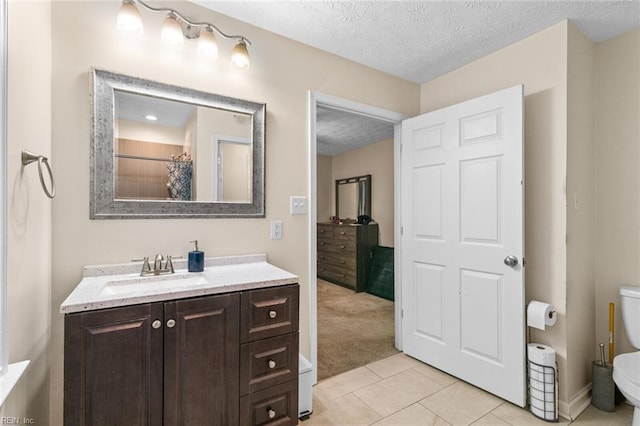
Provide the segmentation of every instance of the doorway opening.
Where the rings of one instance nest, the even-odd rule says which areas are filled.
[[[377,156],[384,162],[388,162],[387,171],[379,175],[378,188],[382,193],[387,192],[388,199],[384,201],[384,196],[378,195],[378,202],[384,205],[388,213],[381,213],[382,206],[376,210],[376,189],[372,194],[373,203],[371,217],[380,229],[377,245],[398,248],[399,224],[393,219],[398,213],[399,176],[398,171],[400,122],[408,116],[399,113],[315,92],[309,92],[309,168],[310,172],[309,229],[309,281],[310,352],[314,382],[325,377],[319,376],[318,367],[324,360],[318,358],[319,337],[331,335],[335,328],[327,333],[319,333],[319,327],[325,326],[318,316],[319,312],[336,310],[340,304],[355,307],[354,303],[318,299],[340,295],[347,298],[359,296],[363,300],[372,295],[346,288],[344,281],[335,278],[333,283],[318,278],[318,240],[317,231],[318,223],[329,223],[332,216],[338,216],[335,211],[335,180],[363,175],[362,168],[357,168],[358,161],[371,162],[377,161],[365,158],[360,154]],[[393,291],[395,302],[392,307],[392,345],[401,350],[400,313],[400,298],[399,285]],[[369,143],[357,142],[351,133],[359,133],[377,128],[382,132],[386,131],[386,139],[376,140],[370,139]],[[344,139],[354,139],[347,144],[351,149],[345,148]],[[396,265],[400,255],[396,250],[395,256]],[[374,175],[372,184],[375,189],[376,181]],[[399,268],[395,268],[397,282]],[[341,327],[346,333],[350,327]],[[352,332],[361,333],[357,327]],[[345,341],[349,341],[349,337],[342,336]],[[328,169],[332,172],[327,172],[327,163],[331,164]],[[357,166],[349,170],[348,165]],[[357,153],[350,156],[349,151]],[[336,283],[344,285],[337,288]],[[355,347],[356,341],[349,346]],[[335,359],[326,361],[333,363]],[[370,321],[377,321],[372,317]],[[380,213],[380,218],[375,217]]]

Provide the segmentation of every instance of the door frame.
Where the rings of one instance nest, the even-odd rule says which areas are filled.
[[[219,134],[213,135],[213,161],[215,173],[213,187],[214,192],[213,197],[214,200],[218,200],[224,186],[223,185],[222,175],[223,167],[220,156],[221,155],[220,144],[225,142],[242,145],[251,145],[251,140],[245,137],[229,136]],[[253,167],[249,167],[249,171],[251,171]],[[251,180],[249,177],[249,181],[251,184]],[[248,192],[252,193],[252,189]]]
[[[309,288],[309,322],[310,360],[312,367],[312,383],[317,384],[317,256],[317,235],[316,230],[317,214],[317,106],[322,106],[383,121],[394,124],[394,274],[394,282],[400,283],[401,260],[400,243],[401,230],[400,225],[400,165],[401,121],[411,117],[401,113],[314,91],[308,91],[308,115],[309,175],[308,230],[309,252],[308,260]],[[395,345],[397,349],[402,350],[401,307],[401,286],[396,284],[394,289],[395,327]]]

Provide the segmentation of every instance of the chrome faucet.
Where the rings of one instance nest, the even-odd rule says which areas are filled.
[[[156,275],[165,274],[171,274],[175,272],[172,261],[172,256],[168,255],[166,257],[161,254],[157,254],[154,261],[153,270],[151,266],[149,261],[149,257],[145,257],[142,259],[134,259],[134,261],[138,261],[142,260],[143,262],[142,268],[140,276]]]

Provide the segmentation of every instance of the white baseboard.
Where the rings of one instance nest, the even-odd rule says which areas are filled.
[[[591,404],[591,391],[592,385],[590,382],[572,398],[570,402],[563,401],[559,401],[559,416],[567,419],[573,421]]]

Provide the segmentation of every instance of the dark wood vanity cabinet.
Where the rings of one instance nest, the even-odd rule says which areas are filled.
[[[64,426],[137,425],[202,425],[297,424],[298,348],[298,284],[272,288],[136,305],[70,314],[65,315]]]
[[[365,291],[372,259],[373,248],[378,245],[378,224],[358,225],[341,225],[330,223],[317,223],[317,277],[353,289],[357,292]]]

